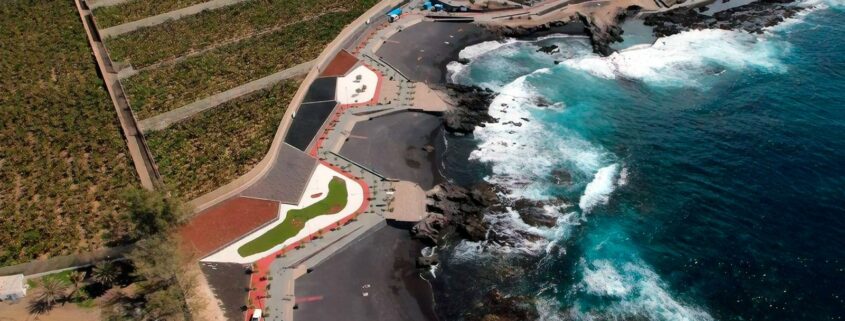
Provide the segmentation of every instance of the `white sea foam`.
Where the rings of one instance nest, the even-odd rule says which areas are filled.
[[[513,191],[510,196],[537,199],[548,198],[546,184],[541,180],[563,162],[572,163],[579,170],[585,173],[590,173],[600,166],[603,152],[589,143],[574,136],[559,132],[554,135],[549,134],[552,130],[532,117],[532,111],[537,109],[535,101],[538,97],[524,76],[504,86],[492,103],[488,113],[499,121],[477,128],[474,135],[480,142],[478,148],[472,152],[470,158],[491,164],[493,173],[487,180],[510,187]]]
[[[514,39],[509,38],[501,41],[498,40],[482,42],[471,46],[466,47],[459,52],[459,58],[471,60],[476,58],[507,45],[518,42]]]
[[[709,321],[713,319],[708,313],[697,307],[679,301],[667,290],[667,286],[653,270],[642,262],[627,262],[620,264],[615,264],[608,260],[599,259],[589,263],[581,262],[584,273],[581,286],[587,293],[603,297],[612,303],[598,311],[581,311],[573,308],[571,315],[580,320],[609,319],[623,319],[634,316],[642,316],[649,320],[670,321]]]
[[[615,53],[608,57],[600,57],[595,55],[563,61],[567,67],[588,72],[597,77],[610,79],[621,78],[641,80],[652,84],[670,86],[694,86],[699,84],[695,79],[701,76],[713,73],[713,68],[726,68],[738,70],[749,68],[757,68],[781,72],[786,69],[778,59],[787,47],[787,44],[743,32],[714,29],[688,31],[659,39],[651,46],[637,46]]]
[[[627,295],[631,290],[629,286],[617,270],[613,267],[609,261],[603,260],[598,260],[592,263],[593,267],[585,267],[583,281],[587,292],[593,294],[597,295],[621,297]]]
[[[588,213],[597,205],[605,204],[609,201],[610,195],[616,187],[616,178],[618,174],[619,165],[615,164],[612,164],[599,169],[596,173],[592,181],[587,185],[583,194],[579,201],[579,206],[583,212]]]

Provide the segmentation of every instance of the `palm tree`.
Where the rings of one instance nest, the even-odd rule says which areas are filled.
[[[113,264],[106,262],[101,262],[94,267],[92,271],[92,279],[106,286],[111,286],[117,279],[119,275],[119,271]]]
[[[36,298],[38,302],[39,302],[49,309],[51,307],[60,300],[64,298],[67,287],[62,281],[55,278],[45,278],[41,290]]]
[[[69,274],[69,280],[71,284],[72,289],[70,293],[67,297],[68,299],[72,299],[78,292],[83,282],[85,277],[85,273],[81,271],[74,271]]]

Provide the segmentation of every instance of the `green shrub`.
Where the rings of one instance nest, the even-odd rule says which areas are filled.
[[[299,86],[299,80],[288,80],[270,88],[222,105],[166,129],[148,134],[147,141],[155,157],[165,183],[170,186],[174,192],[186,199],[191,199],[211,191],[244,174],[262,159],[268,150],[286,108]]]
[[[337,22],[342,26],[350,22],[376,3],[376,0],[355,0],[351,1],[333,0],[253,0],[218,9],[206,11],[194,15],[147,28],[143,28],[130,33],[106,40],[107,47],[113,60],[130,63],[137,69],[165,59],[182,56],[189,52],[200,50],[214,44],[244,37],[256,32],[277,26],[289,24],[321,13],[339,11],[350,13],[353,19]]]
[[[131,106],[140,120],[177,108],[206,97],[316,58],[328,43],[332,41],[347,22],[356,17],[351,13],[332,13],[312,21],[295,24],[276,32],[221,48],[188,59],[175,65],[146,71],[127,79],[124,83]]]
[[[0,66],[0,156],[0,265],[12,264],[50,255],[58,255],[93,249],[103,246],[106,242],[120,237],[126,226],[119,214],[120,202],[119,193],[137,181],[122,138],[114,108],[96,72],[96,67],[74,2],[65,0],[8,0],[0,8]]]
[[[97,20],[97,24],[100,29],[127,23],[149,17],[190,6],[196,4],[205,2],[209,0],[132,0],[127,2],[116,5],[95,8],[93,12]]]

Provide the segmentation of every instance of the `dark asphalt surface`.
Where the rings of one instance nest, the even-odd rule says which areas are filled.
[[[441,182],[442,178],[439,174],[434,153],[426,152],[423,148],[430,143],[437,149],[442,149],[442,121],[438,116],[417,112],[402,112],[357,123],[353,129],[352,134],[340,151],[341,155],[370,168],[388,177],[415,182],[426,190]]]
[[[315,267],[311,273],[297,279],[295,289],[298,305],[293,318],[298,321],[319,321],[334,320],[357,321],[413,321],[436,320],[433,310],[433,300],[429,284],[419,277],[414,261],[422,247],[421,243],[411,240],[407,230],[387,226],[372,232]]]
[[[446,64],[457,59],[459,51],[467,46],[485,41],[497,39],[495,35],[483,28],[469,23],[440,23],[423,21],[403,30],[390,38],[378,49],[377,54],[413,81],[433,83],[445,83]]]

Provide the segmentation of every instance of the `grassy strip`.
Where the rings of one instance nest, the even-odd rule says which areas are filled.
[[[290,80],[280,83],[271,88],[234,101],[229,102],[164,130],[147,134],[147,141],[154,155],[165,182],[184,199],[191,199],[211,191],[246,173],[263,158],[269,147],[286,108],[299,86],[300,80]]]
[[[374,0],[304,0],[300,1],[280,0],[252,0],[220,9],[203,12],[193,16],[143,29],[112,39],[106,40],[112,59],[116,61],[128,62],[138,69],[166,59],[182,56],[189,52],[199,50],[218,42],[239,38],[271,27],[301,20],[320,13],[344,9],[357,17],[378,1]],[[345,26],[350,20],[340,24]]]
[[[100,29],[105,28],[130,22],[187,7],[200,3],[206,2],[211,0],[132,0],[127,2],[116,5],[95,8],[93,12],[97,20],[97,24]]]
[[[325,198],[305,208],[289,210],[283,222],[282,222],[260,236],[238,248],[238,253],[243,257],[263,252],[268,250],[275,246],[283,243],[303,229],[306,222],[318,216],[325,215],[336,214],[346,206],[348,199],[346,183],[343,179],[334,176],[329,183],[329,191]]]
[[[119,214],[121,191],[137,182],[122,138],[114,109],[100,79],[78,14],[72,1],[58,0],[7,0],[0,9],[0,62],[0,162],[0,266],[22,262],[51,255],[61,255],[98,248],[108,241],[121,237],[128,227]]]
[[[217,49],[201,55],[192,57],[175,65],[145,71],[128,79],[124,83],[131,105],[141,120],[174,109],[203,98],[316,58],[326,45],[333,40],[346,23],[356,18],[357,14],[347,12],[327,14],[315,20],[294,24],[280,31]]]

